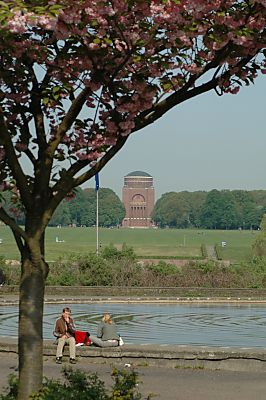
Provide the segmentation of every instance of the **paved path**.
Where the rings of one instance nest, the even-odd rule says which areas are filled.
[[[266,394],[266,377],[265,373],[220,371],[214,371],[195,369],[173,369],[161,367],[148,367],[138,366],[137,370],[143,383],[139,384],[139,388],[144,397],[151,393],[157,396],[153,399],[164,400],[265,400]],[[0,364],[0,383],[1,393],[3,388],[7,383],[7,378],[10,373],[14,373],[17,366],[17,355],[9,353],[1,353]],[[111,370],[110,366],[103,364],[89,364],[87,359],[81,359],[76,367],[87,372],[97,372],[100,378],[105,381],[107,386],[111,384],[111,379],[110,374]],[[55,364],[54,360],[50,357],[44,359],[44,374],[48,377],[60,377],[61,366]]]

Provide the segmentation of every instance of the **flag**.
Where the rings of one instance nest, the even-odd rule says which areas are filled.
[[[98,191],[99,189],[99,175],[97,172],[95,175],[95,190]]]

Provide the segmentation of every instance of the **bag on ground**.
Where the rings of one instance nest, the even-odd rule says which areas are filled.
[[[75,337],[76,345],[87,345],[87,346],[91,344],[90,337],[89,339],[90,334],[89,333],[84,331],[80,331],[76,330],[75,333]]]

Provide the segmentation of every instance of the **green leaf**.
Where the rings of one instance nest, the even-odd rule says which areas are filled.
[[[55,86],[52,88],[52,92],[55,93],[57,93],[61,91],[61,87],[57,86]]]
[[[171,83],[169,81],[168,83],[164,83],[163,82],[162,87],[164,90],[168,90],[172,88],[173,87]]]
[[[112,40],[108,38],[104,38],[104,42],[107,44],[111,44],[114,42]]]
[[[140,56],[135,56],[133,59],[134,62],[138,62],[142,60],[142,57]]]
[[[57,11],[62,9],[65,7],[61,4],[54,4],[56,5],[51,5],[49,8],[50,11]]]
[[[4,7],[6,10],[10,10],[9,9],[8,3],[4,2],[5,1],[0,1],[1,12]]]

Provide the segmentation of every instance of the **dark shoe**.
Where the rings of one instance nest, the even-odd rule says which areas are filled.
[[[76,360],[74,358],[70,358],[70,363],[72,364],[76,364]]]
[[[58,364],[62,364],[62,357],[57,357],[56,360],[57,365]]]

